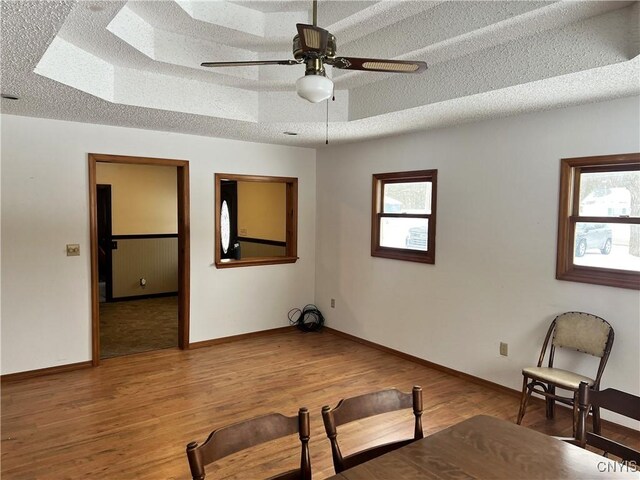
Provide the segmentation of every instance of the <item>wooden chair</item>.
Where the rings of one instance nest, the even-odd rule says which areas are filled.
[[[546,418],[554,418],[556,401],[573,407],[573,430],[575,434],[578,418],[578,406],[577,397],[580,383],[585,382],[594,390],[598,390],[601,378],[610,353],[614,338],[614,331],[610,324],[601,318],[587,313],[579,312],[567,312],[556,317],[549,327],[536,368],[530,367],[522,369],[523,383],[520,407],[517,419],[517,424],[521,424],[529,399],[534,392],[544,396],[546,400]],[[579,351],[601,358],[595,378],[592,378],[554,367],[554,357],[556,348],[565,348]],[[599,410],[597,406],[593,411],[594,432],[600,433],[600,419]],[[556,387],[572,392],[572,395],[567,397],[556,394]],[[550,345],[548,367],[543,367],[544,357]]]
[[[331,444],[332,454],[335,471],[339,473],[347,469],[413,442],[423,437],[421,418],[423,410],[422,395],[422,388],[414,385],[412,393],[403,393],[396,389],[389,389],[341,400],[334,409],[327,406],[322,407],[322,415],[326,432]],[[337,439],[337,427],[360,419],[380,414],[412,407],[415,418],[414,438],[377,446],[343,457]]]
[[[286,436],[298,433],[302,446],[300,468],[289,471],[270,478],[274,480],[311,480],[311,472],[309,450],[308,445],[310,434],[309,414],[307,408],[300,408],[297,416],[287,417],[280,414],[274,413],[239,422],[213,431],[202,445],[192,442],[187,445],[186,452],[193,480],[205,480],[205,466],[222,458],[245,449]]]
[[[586,428],[589,411],[600,408],[611,411],[636,420],[640,420],[640,397],[611,388],[600,391],[590,389],[588,383],[582,382],[579,387],[578,401],[580,405],[580,416],[578,422],[576,437],[578,444],[584,448],[587,444],[602,451],[606,454],[611,453],[626,462],[632,462],[640,466],[640,451],[634,449],[594,432],[588,432]]]

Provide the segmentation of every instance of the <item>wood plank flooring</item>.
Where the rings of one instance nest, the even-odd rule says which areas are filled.
[[[139,480],[190,479],[184,448],[193,439],[201,443],[212,429],[249,417],[274,411],[293,416],[300,406],[307,406],[311,411],[312,434],[310,443],[313,477],[320,480],[333,474],[329,445],[324,434],[320,412],[322,405],[335,405],[340,398],[394,386],[409,392],[414,383],[424,386],[424,422],[425,436],[477,414],[487,414],[514,421],[518,410],[518,398],[417,364],[326,332],[305,334],[294,331],[280,334],[252,338],[190,351],[171,349],[105,360],[100,367],[2,384],[2,413],[1,473],[3,479],[135,479]],[[296,465],[299,458],[299,441],[292,437],[265,447],[258,447],[255,458],[249,459],[246,453],[240,453],[207,470],[207,478],[263,478]],[[361,448],[364,436],[374,443],[412,435],[412,414],[401,412],[384,418],[357,422],[340,431],[341,445],[346,454],[355,447]],[[547,421],[539,404],[533,403],[522,423],[537,430],[556,435],[570,435],[570,416],[560,407],[555,421]],[[640,439],[637,435],[630,442],[640,447]],[[617,437],[628,442],[624,429]]]

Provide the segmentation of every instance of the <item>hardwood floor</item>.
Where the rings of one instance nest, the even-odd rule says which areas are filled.
[[[203,442],[212,429],[249,417],[274,411],[293,416],[300,406],[307,406],[311,413],[311,439],[310,444],[313,478],[319,480],[333,474],[329,444],[324,434],[320,412],[322,405],[335,405],[340,398],[394,386],[407,392],[416,383],[424,387],[424,430],[426,436],[477,414],[487,414],[514,421],[518,410],[518,398],[426,367],[329,333],[307,334],[294,331],[262,337],[256,337],[189,351],[173,349],[108,359],[98,367],[2,384],[2,479],[32,479],[190,479],[184,449],[189,441]],[[251,462],[244,452],[207,469],[208,478],[263,478],[296,465],[299,459],[299,441],[292,437],[264,448],[258,447]],[[352,448],[362,448],[365,435],[371,442],[412,436],[412,413],[401,412],[348,425],[340,429],[340,442],[345,454]],[[570,435],[569,413],[560,408],[555,421],[546,421],[541,405],[534,403],[529,408],[523,425],[554,435]],[[634,436],[632,443],[640,447],[640,436]],[[628,442],[625,429],[617,437]]]

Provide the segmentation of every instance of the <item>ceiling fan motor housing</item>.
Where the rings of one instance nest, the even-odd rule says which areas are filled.
[[[326,49],[323,54],[319,55],[316,52],[304,51],[301,43],[299,34],[294,36],[293,41],[293,55],[296,60],[305,60],[312,56],[321,56],[325,58],[329,57],[330,58],[334,57],[336,52],[336,40],[334,35],[329,33],[328,36],[328,40]]]

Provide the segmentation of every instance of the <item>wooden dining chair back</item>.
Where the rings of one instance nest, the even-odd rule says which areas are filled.
[[[309,414],[307,408],[300,408],[297,416],[287,417],[277,413],[270,414],[243,421],[214,430],[203,444],[199,445],[194,441],[187,445],[186,452],[193,480],[205,480],[205,466],[234,453],[290,435],[298,433],[301,444],[301,459],[299,468],[271,477],[274,480],[311,480],[310,458],[308,445],[310,434]]]
[[[598,390],[602,376],[610,354],[614,338],[614,331],[610,324],[598,316],[581,312],[566,312],[556,317],[548,329],[536,367],[527,367],[522,370],[523,380],[520,407],[516,423],[521,424],[530,397],[534,392],[546,398],[546,416],[550,419],[554,417],[556,401],[573,407],[573,430],[575,434],[578,417],[578,390],[581,382],[586,382],[594,390]],[[554,365],[554,359],[557,348],[574,350],[600,358],[596,374],[593,378],[559,368]],[[600,423],[599,408],[593,410],[594,431],[600,432]],[[570,396],[556,394],[556,387],[572,392]],[[548,366],[543,366],[547,351],[549,351]]]
[[[606,437],[599,433],[586,431],[587,419],[589,412],[597,408],[605,409],[635,420],[640,420],[640,397],[611,388],[600,391],[590,389],[587,382],[580,383],[578,399],[580,406],[580,417],[578,423],[576,438],[580,446],[588,445],[601,450],[608,454],[612,454],[627,462],[632,462],[636,465],[640,465],[640,451]]]
[[[336,473],[340,472],[386,453],[423,438],[422,422],[421,418],[423,410],[422,395],[422,388],[414,385],[412,393],[404,393],[396,389],[388,389],[341,400],[334,409],[324,405],[322,409],[322,415],[327,436],[330,441],[334,466]],[[414,434],[413,438],[377,446],[346,456],[342,455],[337,438],[337,427],[357,420],[412,407],[415,418]]]

